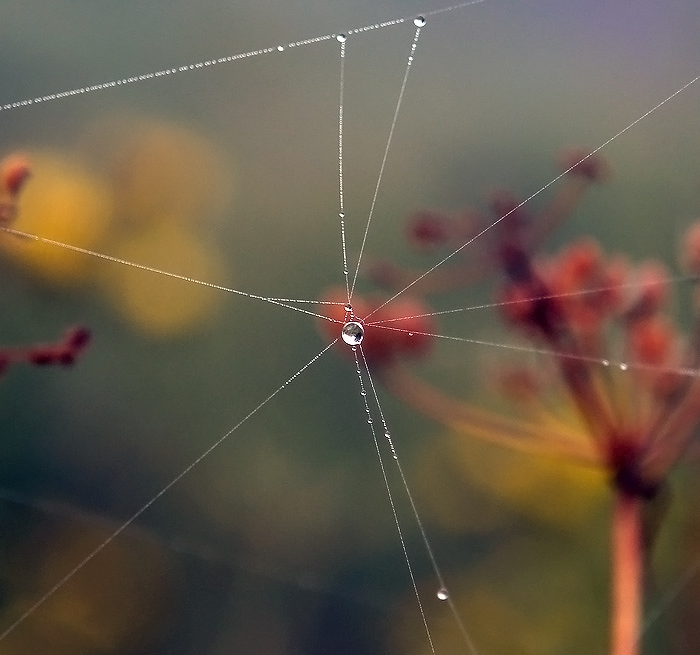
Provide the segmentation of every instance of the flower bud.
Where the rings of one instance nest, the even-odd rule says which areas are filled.
[[[592,182],[607,182],[613,174],[609,164],[603,157],[597,154],[591,154],[584,149],[572,148],[562,151],[558,158],[559,165],[570,175],[584,178]]]
[[[30,175],[31,171],[28,159],[24,156],[19,154],[15,154],[7,157],[0,163],[0,184],[4,192],[13,198],[18,195],[22,187]]]

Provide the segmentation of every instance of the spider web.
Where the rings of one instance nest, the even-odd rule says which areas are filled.
[[[390,147],[385,151],[413,33],[412,13],[379,2],[373,10],[297,6],[263,19],[243,4],[235,16],[212,4],[200,20],[202,39],[192,37],[192,24],[162,42],[166,17],[147,14],[139,27],[128,27],[133,16],[125,9],[106,30],[101,19],[72,34],[52,29],[54,65],[36,47],[37,35],[56,17],[43,5],[18,11],[6,25],[20,45],[12,54],[19,59],[38,52],[8,93],[10,98],[37,98],[48,89],[79,89],[90,80],[122,80],[125,71],[179,71],[110,88],[0,112],[6,149],[29,143],[71,148],[80,138],[82,126],[101,114],[121,109],[194,124],[221,143],[234,160],[235,198],[224,222],[208,227],[225,249],[232,270],[230,287],[263,297],[315,299],[328,284],[342,284],[342,258],[339,240],[337,150],[339,47],[334,38],[290,48],[300,35],[335,35],[340,26],[372,26],[394,15],[407,21],[348,36],[346,57],[343,134],[344,195],[349,261],[356,261],[368,215],[373,212],[364,257],[407,257],[397,242],[404,218],[418,207],[472,205],[495,180],[527,196],[553,178],[549,160],[564,143],[599,145],[697,75],[697,48],[688,28],[692,7],[680,2],[672,7],[645,5],[634,18],[622,6],[582,13],[553,4],[490,3],[431,16],[420,39]],[[328,638],[334,612],[354,610],[358,617],[346,625],[370,625],[376,633],[407,580],[368,445],[354,371],[325,355],[277,396],[280,387],[322,348],[309,317],[268,303],[232,299],[202,335],[172,344],[145,341],[119,325],[98,298],[86,293],[72,297],[30,286],[6,274],[5,303],[19,310],[8,322],[8,337],[46,339],[46,332],[30,325],[35,314],[56,330],[77,317],[94,328],[97,344],[79,370],[66,376],[49,372],[45,381],[14,381],[2,391],[14,449],[22,442],[35,454],[5,459],[4,478],[33,495],[56,495],[109,516],[129,516],[228,429],[274,392],[276,396],[221,448],[142,517],[157,534],[207,546],[234,563],[237,592],[219,591],[234,621],[232,644],[254,639],[274,653],[290,633],[301,652],[323,652],[326,637],[334,646],[350,637],[340,627]],[[697,196],[697,130],[692,130],[698,95],[693,89],[605,149],[621,179],[593,197],[560,238],[587,232],[635,255],[671,257],[673,231],[679,233]],[[402,437],[401,451],[421,453],[430,425],[415,426],[405,410],[385,399],[392,433]],[[472,544],[449,538],[438,542],[453,569],[472,566],[486,540]],[[471,317],[443,325],[444,333],[484,342],[495,316]],[[307,642],[284,623],[290,618],[274,608],[308,596],[296,624],[315,626]],[[454,388],[466,372],[446,366],[450,358],[486,357],[483,350],[460,345],[439,357]],[[379,634],[349,646],[348,652],[386,652]],[[258,612],[282,633],[248,627],[245,617]],[[263,42],[271,51],[203,67],[195,65],[235,53],[257,53]],[[418,579],[431,590],[430,572],[417,553]],[[211,640],[214,627],[204,620],[200,639]],[[377,191],[377,175],[386,152],[385,178]],[[47,407],[42,417],[29,418],[26,408]],[[68,35],[79,38],[74,54],[66,53]],[[464,306],[464,299],[447,298],[444,309]],[[194,608],[205,612],[214,601],[207,595]],[[595,215],[619,217],[590,228]],[[408,623],[419,622],[407,600]],[[420,459],[408,476],[421,477]],[[478,288],[468,302],[487,298]],[[180,8],[190,22],[198,12]],[[436,263],[415,260],[425,271]]]

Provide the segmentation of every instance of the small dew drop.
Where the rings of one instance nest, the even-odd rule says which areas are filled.
[[[346,312],[352,312],[352,305],[348,303],[349,304],[346,304],[344,308]]]
[[[447,589],[443,587],[442,587],[437,591],[436,595],[439,601],[445,601],[449,599],[449,593]]]
[[[371,425],[372,423],[373,425],[373,420],[372,418],[368,418],[367,421],[367,423]]]
[[[601,364],[606,367],[610,365],[610,361],[606,359],[602,359],[604,360],[601,360]]]
[[[344,43],[347,39],[347,35],[342,33],[336,35],[336,40],[341,43]]]
[[[341,333],[343,341],[349,345],[355,346],[363,342],[362,341],[364,336],[364,329],[361,324],[355,321],[349,321],[343,325]]]
[[[385,431],[384,436],[388,439],[386,440],[391,440],[391,435],[389,431]]]
[[[418,27],[422,27],[426,25],[426,20],[424,16],[420,15],[414,18],[414,25]]]
[[[341,219],[345,217],[345,214],[341,212],[341,213],[338,214]]]
[[[414,333],[413,332],[409,332],[408,335],[409,337],[413,337],[414,335]]]
[[[392,457],[394,460],[398,460],[398,455],[394,452],[393,451]]]
[[[367,395],[366,392],[367,391],[362,390],[360,393],[361,396],[365,397]]]
[[[284,46],[280,45],[278,47],[277,45],[277,50],[280,52],[284,51]]]
[[[626,371],[628,370],[628,366],[627,363],[621,362],[619,365],[620,370],[622,371]]]

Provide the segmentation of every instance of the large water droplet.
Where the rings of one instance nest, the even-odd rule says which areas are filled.
[[[284,46],[280,45],[276,47],[279,52],[283,52],[284,50]]]
[[[341,335],[344,342],[350,345],[357,345],[362,342],[364,335],[364,329],[362,325],[355,321],[349,321],[343,325]]]
[[[426,20],[424,16],[420,15],[414,18],[414,25],[418,27],[422,27],[426,25]]]
[[[448,590],[444,587],[441,587],[437,592],[436,594],[437,598],[441,601],[445,601],[449,599],[449,594]]]
[[[345,311],[351,313],[352,311],[352,305],[349,303],[344,306]]]
[[[619,367],[621,371],[627,371],[628,369],[628,365],[625,363],[623,362],[619,364]]]
[[[606,367],[610,365],[610,361],[606,359],[602,359],[604,360],[601,360],[601,364]]]
[[[341,43],[345,42],[347,38],[347,36],[348,35],[341,33],[337,35],[336,36],[336,40]]]

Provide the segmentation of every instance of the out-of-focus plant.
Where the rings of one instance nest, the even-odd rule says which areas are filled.
[[[443,248],[452,255],[442,268],[424,277],[386,262],[374,262],[373,278],[393,290],[411,289],[385,304],[385,299],[351,299],[356,320],[364,319],[363,354],[384,385],[397,399],[456,432],[503,447],[504,473],[488,480],[496,493],[522,503],[523,477],[542,475],[553,480],[550,470],[559,467],[557,499],[548,493],[539,500],[551,507],[580,492],[601,499],[605,479],[612,493],[611,542],[611,655],[636,655],[641,652],[643,598],[651,554],[667,505],[667,481],[672,468],[687,452],[700,419],[700,334],[696,332],[685,342],[668,312],[669,275],[662,263],[650,262],[633,267],[624,256],[608,257],[593,239],[578,239],[553,256],[536,255],[546,236],[577,206],[589,184],[609,179],[610,171],[604,159],[573,150],[561,156],[566,176],[555,199],[537,216],[529,216],[525,205],[506,193],[493,194],[493,221],[487,222],[472,211],[453,216],[431,211],[419,213],[408,222],[408,239],[423,249]],[[536,366],[513,367],[504,378],[504,396],[518,409],[516,414],[491,410],[451,396],[414,374],[404,363],[406,355],[425,355],[437,330],[429,304],[415,294],[458,289],[489,272],[500,271],[505,280],[497,300],[507,325],[527,341],[518,349],[532,352],[541,360]],[[684,241],[684,264],[693,277],[700,275],[700,227],[691,227]],[[507,466],[509,449],[541,456],[551,464],[515,471]],[[464,448],[465,465],[479,477],[480,462],[470,462],[471,448]],[[344,301],[344,289],[328,293],[328,299]],[[571,474],[577,468],[594,472],[592,476]],[[348,319],[338,311],[331,317],[342,323]],[[329,337],[334,324],[326,322],[322,329]],[[459,246],[481,238],[472,250]]]
[[[160,543],[133,530],[111,544],[109,549],[92,562],[91,568],[78,571],[60,593],[50,597],[36,609],[31,621],[8,634],[2,642],[2,652],[14,655],[28,655],[32,653],[54,653],[58,655],[92,655],[100,653],[153,652],[174,622],[180,591],[172,557]],[[15,545],[3,547],[4,560],[0,575],[4,593],[0,609],[0,620],[7,626],[35,604],[37,590],[47,590],[93,548],[112,533],[113,526],[103,519],[84,522],[44,515],[24,525],[21,537],[15,536]]]
[[[138,652],[168,646],[164,642],[182,603],[180,572],[175,570],[172,554],[150,534],[76,511],[67,506],[0,494],[0,509],[6,540],[2,548],[0,619],[4,627],[13,626],[2,637],[2,652],[15,655],[50,652],[59,655],[93,655],[97,653]],[[41,282],[61,288],[82,283],[93,273],[93,260],[83,254],[48,243],[27,239],[22,233],[38,234],[84,249],[101,248],[108,233],[114,229],[112,193],[107,184],[77,157],[43,151],[32,155],[12,154],[0,160],[0,241],[5,254]],[[37,366],[70,366],[80,358],[91,342],[91,334],[87,327],[77,326],[67,329],[62,338],[54,343],[10,346],[0,344],[0,379],[12,365],[24,363]],[[96,556],[89,569],[74,566],[104,540],[110,540],[110,548]],[[24,512],[20,523],[11,508],[31,508],[29,520]],[[12,426],[1,425],[0,434],[11,437]],[[52,594],[58,579],[63,587],[60,594]],[[18,626],[31,613],[31,622]],[[114,540],[115,529],[124,534]],[[49,592],[37,602],[37,594]]]
[[[183,336],[206,324],[216,311],[223,297],[201,286],[127,266],[115,264],[98,266],[98,259],[75,250],[80,249],[206,281],[223,283],[228,275],[218,248],[207,236],[207,222],[229,205],[231,184],[227,164],[212,143],[185,127],[147,119],[111,118],[88,127],[75,150],[29,150],[34,180],[24,195],[22,213],[14,219],[15,230],[71,246],[67,249],[45,241],[19,238],[15,235],[0,235],[0,249],[20,267],[43,284],[61,288],[97,285],[119,314],[141,333],[158,339]],[[15,212],[9,198],[3,201],[2,215]]]
[[[0,348],[0,377],[13,364],[24,362],[39,366],[56,365],[71,366],[89,344],[91,333],[84,327],[79,326],[68,329],[60,341],[53,344],[38,344]],[[0,227],[10,227],[18,217],[20,193],[30,175],[30,163],[24,155],[16,154],[5,157],[0,163]]]

